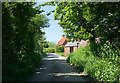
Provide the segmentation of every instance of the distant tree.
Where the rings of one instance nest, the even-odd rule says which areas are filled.
[[[56,44],[56,43],[52,41],[53,42],[49,42],[49,48],[55,48]]]
[[[34,18],[33,16],[31,19],[31,23],[30,21],[29,26],[32,28],[30,28],[32,32],[32,36],[35,38],[33,40],[35,47],[36,52],[38,49],[38,51],[42,51],[43,49],[43,44],[42,46],[43,42],[47,39],[44,37],[45,33],[45,32],[40,29],[42,28],[49,27],[49,22],[48,24],[49,20],[46,16],[42,14],[40,15],[41,14],[36,14]]]

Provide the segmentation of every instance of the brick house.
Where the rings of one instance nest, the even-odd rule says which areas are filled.
[[[62,39],[60,39],[60,41],[55,45],[58,46],[64,46],[64,54],[67,55],[71,53],[76,51],[80,46],[84,47],[88,45],[89,44],[89,40],[84,40],[72,42],[67,42],[67,38],[64,37],[64,35],[62,35]],[[96,43],[100,43],[100,39],[99,38],[95,38],[95,41]]]
[[[80,40],[82,41],[79,41],[75,42],[77,41],[73,42],[68,42],[64,47],[64,54],[67,55],[71,53],[76,51],[80,46],[84,47],[89,45],[89,40]],[[100,43],[100,39],[99,38],[95,38],[95,42],[98,43]]]
[[[78,42],[69,42],[65,45],[64,50],[64,54],[67,55],[71,53],[76,51],[78,47]]]
[[[67,38],[64,37],[64,35],[62,35],[62,39],[60,39],[60,41],[55,45],[58,46],[65,46],[67,43]]]

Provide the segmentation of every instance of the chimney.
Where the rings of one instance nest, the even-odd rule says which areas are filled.
[[[62,38],[64,38],[64,35],[62,35]]]

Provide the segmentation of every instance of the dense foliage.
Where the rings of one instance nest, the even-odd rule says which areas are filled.
[[[99,37],[100,38],[105,40],[103,41],[110,40],[111,43],[114,39],[114,41],[118,41],[119,38],[120,40],[119,34],[120,36],[120,29],[118,28],[119,20],[119,13],[120,9],[118,5],[120,4],[118,3],[108,3],[100,2],[92,3],[74,2],[60,2],[59,4],[58,2],[55,10],[55,14],[54,16],[55,20],[60,20],[59,23],[59,25],[63,28],[65,33],[66,33],[67,37],[73,38],[75,40],[82,39],[86,40],[87,39],[95,40],[93,38]]]
[[[45,52],[48,53],[55,53],[55,49],[53,48],[47,48]]]
[[[82,47],[78,48],[76,52],[70,54],[67,60],[68,62],[74,64],[72,65],[76,67],[74,68],[76,68],[80,71],[79,72],[89,73],[87,74],[89,75],[93,78],[97,80],[105,82],[108,81],[113,81],[118,82],[120,79],[120,67],[119,62],[120,64],[120,59],[116,53],[118,53],[117,51],[113,50],[112,49],[108,44],[107,42],[102,48],[101,46],[102,51],[98,53],[102,56],[101,58],[97,56],[94,56],[91,50],[90,51],[90,46],[86,47]],[[106,49],[110,49],[109,51],[105,51]],[[110,55],[115,55],[113,56]]]
[[[44,48],[48,48],[49,47],[49,43],[47,42],[46,42],[43,44]]]
[[[48,21],[49,21],[46,17],[46,16],[39,13],[42,13],[42,10],[40,10],[40,7],[35,7],[35,3],[29,2],[30,3],[26,2],[5,2],[3,3],[2,4],[2,77],[3,81],[19,81],[27,79],[30,74],[34,72],[35,68],[40,64],[41,59],[43,55],[44,54],[42,50],[43,48],[43,44],[45,40],[44,35],[45,33],[40,29],[46,27],[48,27],[49,26]]]
[[[55,48],[55,52],[64,52],[64,46],[56,46]]]
[[[46,5],[52,5],[52,6],[56,5],[56,7],[54,11],[50,11],[53,12],[54,12],[54,18],[55,20],[59,20],[59,24],[61,28],[62,27],[64,32],[69,39],[73,38],[75,40],[81,40],[81,39],[85,40],[90,39],[90,41],[94,42],[95,38],[97,37],[101,38],[102,42],[104,42],[104,43],[108,40],[111,42],[109,43],[119,42],[120,38],[120,37],[119,18],[120,20],[119,14],[120,10],[119,3],[111,2],[113,3],[98,2],[92,3],[94,2],[87,2],[89,3],[83,2],[50,2],[48,3],[44,3],[43,6]]]

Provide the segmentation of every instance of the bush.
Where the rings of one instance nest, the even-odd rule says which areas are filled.
[[[29,76],[34,73],[35,69],[39,66],[42,58],[42,53],[36,52],[32,53],[34,54],[29,55],[25,54],[21,56],[24,56],[19,60],[17,61],[19,62],[9,64],[9,66],[7,63],[3,65],[3,74],[4,72],[3,77],[3,81],[23,81],[27,79],[28,79]]]
[[[64,46],[56,46],[55,48],[55,52],[64,52]]]
[[[47,48],[46,51],[48,53],[55,53],[55,49],[53,48]]]
[[[83,72],[87,62],[86,58],[87,60],[86,51],[85,52],[86,48],[85,50],[86,46],[85,48],[81,47],[78,49],[77,50],[77,51],[70,54],[68,57],[69,62],[73,64],[80,72]]]
[[[103,59],[101,60],[102,59],[97,59],[99,60],[95,60],[97,61],[93,63],[89,68],[87,66],[88,73],[91,77],[96,79],[100,81],[105,81],[103,82],[108,81],[114,81],[118,82],[119,80],[119,69],[117,65],[118,64],[113,64],[111,61]]]
[[[94,53],[92,53],[91,49],[88,45],[88,47],[82,47],[78,48],[76,52],[70,54],[67,60],[68,62],[73,64],[73,66],[74,66],[80,71],[87,73],[93,78],[99,81],[105,81],[103,82],[109,81],[113,81],[118,82],[120,79],[120,69],[119,71],[120,65],[119,66],[120,61],[119,63],[120,58],[118,56],[118,51],[111,48],[111,46],[106,43],[105,45],[104,43],[104,45],[100,47],[101,51],[99,51],[98,55],[102,54],[100,55],[102,56],[94,56]]]

